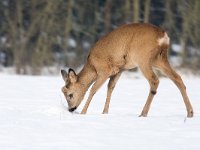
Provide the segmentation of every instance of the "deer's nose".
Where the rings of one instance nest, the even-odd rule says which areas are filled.
[[[78,108],[76,106],[68,109],[70,113],[71,112],[72,112]]]

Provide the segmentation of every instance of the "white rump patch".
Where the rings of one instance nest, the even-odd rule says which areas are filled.
[[[170,39],[167,34],[166,32],[165,32],[163,37],[159,39],[158,38],[158,43],[160,46],[164,44],[168,45],[170,40]]]

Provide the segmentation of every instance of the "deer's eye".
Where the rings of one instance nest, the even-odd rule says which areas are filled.
[[[73,96],[73,94],[69,94],[69,95],[70,100]]]

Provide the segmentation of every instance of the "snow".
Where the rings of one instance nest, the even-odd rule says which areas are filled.
[[[134,149],[141,150],[151,149],[156,150],[199,150],[200,148],[200,103],[199,99],[200,95],[200,79],[192,77],[188,78],[184,76],[184,81],[187,87],[188,93],[194,108],[195,116],[190,119],[186,118],[186,110],[181,95],[176,87],[169,79],[161,78],[159,88],[151,107],[148,117],[144,118],[138,117],[142,109],[147,97],[149,88],[146,80],[142,77],[135,79],[129,75],[123,75],[114,90],[108,115],[101,114],[105,100],[106,92],[106,84],[96,93],[86,115],[79,114],[87,97],[88,93],[81,105],[76,112],[72,114],[67,111],[67,105],[62,94],[60,89],[63,84],[62,78],[55,76],[53,77],[47,76],[36,77],[28,76],[6,75],[0,74],[0,140],[0,149],[5,150],[56,150],[71,150],[119,150],[123,149],[130,150]]]
[[[181,45],[177,44],[172,44],[172,50],[177,53],[182,53]]]

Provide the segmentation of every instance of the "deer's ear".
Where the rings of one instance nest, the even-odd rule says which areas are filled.
[[[66,81],[68,77],[68,75],[66,71],[62,69],[61,72],[62,77],[64,81]]]
[[[74,70],[70,68],[68,72],[68,75],[70,82],[75,83],[77,80],[77,76]]]

